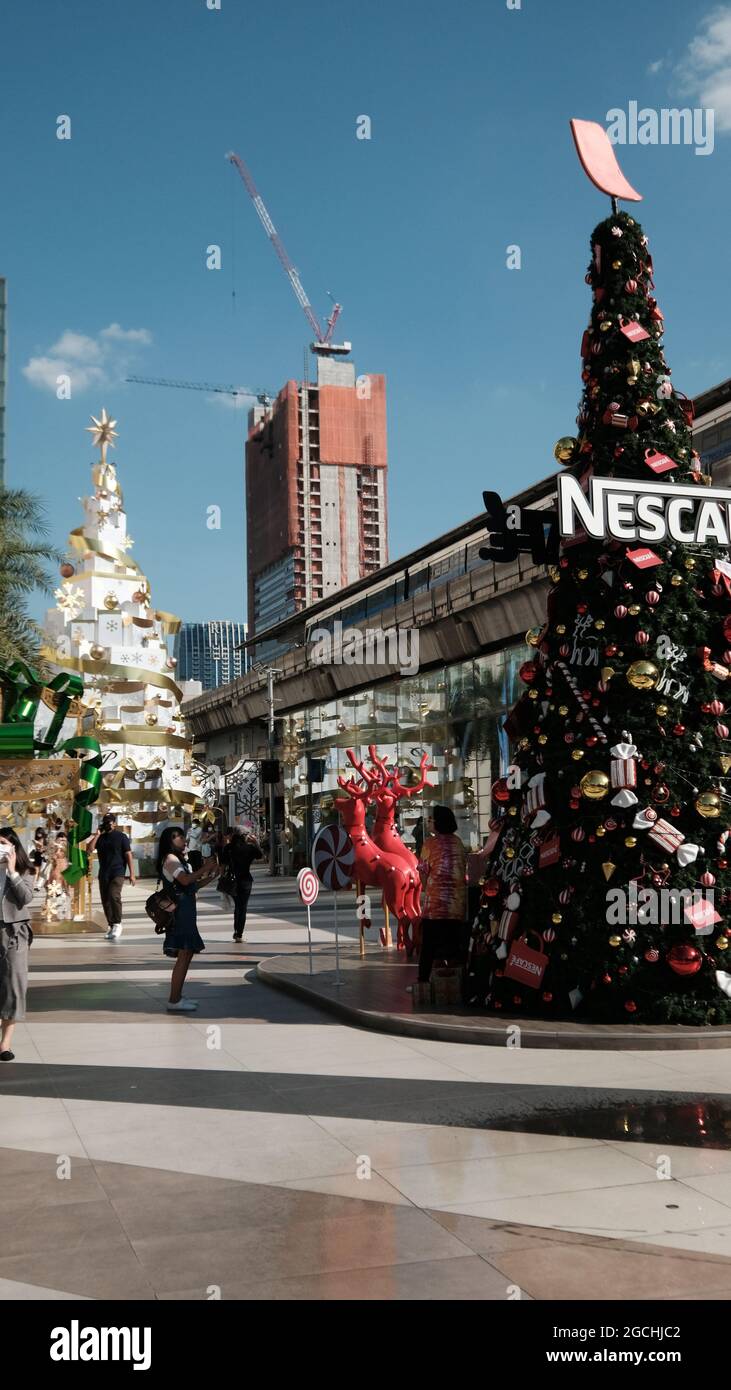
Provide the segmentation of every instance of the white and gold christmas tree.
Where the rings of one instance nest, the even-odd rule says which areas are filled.
[[[103,791],[98,804],[100,810],[115,810],[132,837],[135,855],[148,857],[153,853],[156,829],[199,807],[190,740],[186,737],[179,706],[185,695],[174,679],[175,662],[167,643],[181,625],[178,617],[153,607],[148,581],[129,553],[134,543],[128,533],[123,497],[114,463],[106,457],[117,436],[116,425],[104,409],[89,428],[101,457],[92,465],[93,494],[83,499],[84,523],[69,535],[69,560],[61,567],[62,583],[55,593],[57,605],[47,613],[45,658],[50,668],[81,673],[85,683],[83,730],[96,736],[103,750]]]

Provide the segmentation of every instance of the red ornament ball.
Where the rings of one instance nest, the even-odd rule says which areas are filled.
[[[528,685],[532,685],[538,673],[538,667],[536,663],[531,661],[525,661],[519,669],[519,675],[521,680]]]
[[[65,562],[60,565],[60,573],[63,578],[67,579],[73,576],[75,572],[74,566],[68,562]]]
[[[650,947],[644,954],[644,959],[649,963],[656,963],[659,959],[659,950],[655,947]]]
[[[660,600],[660,594],[655,590],[649,590],[645,595],[647,603],[651,606],[656,606]]]
[[[495,781],[492,786],[492,796],[494,800],[500,804],[504,804],[509,802],[511,794],[510,789],[505,778],[500,778]]]
[[[700,970],[702,963],[702,953],[698,948],[690,943],[676,943],[668,952],[666,958],[667,963],[674,972],[680,976],[690,976],[695,974]]]
[[[630,999],[626,1001],[624,1006],[626,1011],[630,1013],[635,1013],[637,1010],[637,1003],[633,1000]]]
[[[686,731],[686,727],[681,723],[677,723],[672,730],[673,735],[680,737],[684,735]]]
[[[715,716],[721,716],[725,711],[725,706],[721,700],[714,699],[708,707],[708,711]]]
[[[716,881],[715,876],[709,871],[705,871],[700,877],[700,884],[704,887],[712,887]]]
[[[619,619],[622,619],[626,617],[628,613],[628,609],[626,605],[622,604],[615,605],[614,616]]]
[[[485,881],[483,888],[483,895],[489,898],[497,896],[500,892],[501,887],[499,879],[493,877]]]
[[[551,992],[544,992],[542,995],[542,1001],[546,1003],[552,1002],[553,996]]]
[[[649,644],[650,636],[648,632],[644,630],[639,630],[635,635],[635,643],[642,646]]]

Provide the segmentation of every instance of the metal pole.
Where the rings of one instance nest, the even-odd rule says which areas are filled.
[[[338,987],[340,983],[339,964],[339,949],[338,926],[337,897],[337,891],[333,895],[334,917],[335,945],[336,984]]]
[[[307,919],[308,941],[309,963],[309,974],[313,974],[312,948],[311,925],[310,905],[307,903]]]
[[[274,709],[274,678],[275,672],[273,668],[268,668],[267,673],[268,707],[268,752],[269,760],[273,760],[275,744],[274,737],[275,730]],[[269,876],[276,876],[275,808],[275,800],[276,788],[274,783],[269,783],[269,790],[270,852],[269,859]]]

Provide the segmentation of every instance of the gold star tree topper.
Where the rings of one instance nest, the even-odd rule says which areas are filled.
[[[115,428],[117,421],[109,418],[105,408],[102,408],[100,420],[91,415],[93,424],[85,429],[92,434],[94,446],[100,448],[102,465],[106,463],[106,453],[108,447],[115,447],[114,441],[119,436]]]

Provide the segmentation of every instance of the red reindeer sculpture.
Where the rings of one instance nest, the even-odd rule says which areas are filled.
[[[355,854],[354,877],[364,885],[380,889],[385,903],[398,922],[401,943],[411,954],[415,946],[407,934],[410,925],[418,920],[418,909],[415,905],[415,891],[419,882],[417,872],[405,863],[400,856],[379,847],[365,829],[366,804],[374,797],[374,789],[369,780],[365,787],[358,787],[354,780],[349,781],[340,776],[337,783],[347,794],[345,798],[336,798],[335,807],[342,815],[345,827],[353,843]]]
[[[406,897],[406,917],[398,919],[397,945],[399,949],[406,949],[410,955],[418,944],[421,886],[417,858],[403,842],[395,823],[396,806],[401,798],[409,798],[427,787],[426,773],[430,768],[427,754],[421,755],[421,780],[411,787],[404,787],[401,782],[398,768],[389,771],[385,759],[379,757],[375,745],[369,745],[369,752],[372,768],[368,770],[362,761],[356,759],[353,750],[346,751],[349,760],[370,791],[370,797],[376,803],[376,818],[372,833],[372,840],[379,850],[398,859],[409,874],[411,886]]]

